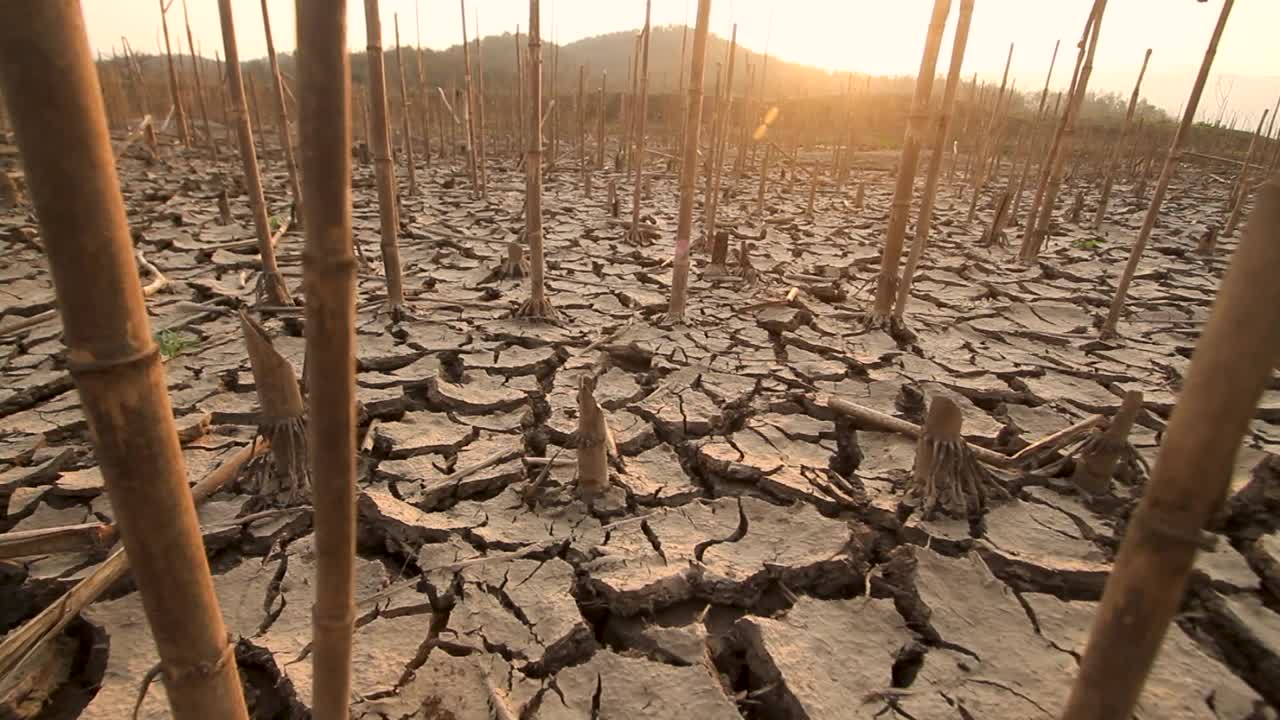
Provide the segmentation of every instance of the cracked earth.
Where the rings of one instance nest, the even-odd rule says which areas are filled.
[[[1143,480],[1116,483],[1114,498],[1088,499],[1062,477],[1028,474],[1007,480],[1013,495],[976,522],[920,518],[903,502],[916,444],[902,435],[858,429],[826,408],[833,396],[920,424],[928,398],[944,394],[960,405],[969,442],[1007,455],[1095,413],[1114,414],[1125,391],[1141,390],[1145,406],[1129,440],[1150,463],[1234,242],[1225,238],[1211,257],[1193,251],[1227,184],[1207,170],[1180,172],[1132,290],[1120,340],[1099,341],[1093,324],[1104,311],[1145,205],[1122,184],[1102,236],[1064,223],[1037,264],[1020,265],[1005,247],[980,248],[961,183],[942,190],[930,247],[915,281],[906,334],[865,329],[861,321],[878,261],[892,187],[892,157],[860,153],[849,187],[821,189],[813,218],[804,216],[808,188],[785,163],[774,170],[763,216],[754,216],[755,180],[744,178],[722,210],[728,228],[750,238],[754,278],[706,278],[695,255],[687,327],[665,328],[676,177],[659,172],[644,203],[662,237],[648,246],[629,243],[599,198],[584,197],[575,172],[550,172],[545,195],[548,292],[563,321],[553,326],[509,319],[528,285],[493,277],[522,226],[520,178],[506,160],[492,162],[489,200],[476,200],[444,162],[418,172],[424,195],[403,198],[401,247],[410,320],[393,324],[379,310],[383,292],[372,168],[356,166],[354,235],[364,255],[358,295],[359,543],[351,716],[366,720],[684,718],[873,718],[981,720],[1055,718],[1065,702],[1115,552]],[[257,400],[234,309],[253,301],[257,263],[246,199],[232,190],[233,223],[218,224],[217,187],[236,170],[176,150],[157,163],[128,155],[120,164],[136,245],[171,283],[147,302],[153,328],[177,343],[165,366],[189,475],[193,483],[251,441]],[[1144,691],[1137,717],[1184,720],[1275,718],[1280,689],[1280,379],[1274,375],[1239,453],[1231,497]],[[231,487],[198,508],[221,605],[254,718],[306,718],[311,701],[310,617],[315,561],[308,509],[241,522],[253,498]],[[113,520],[54,319],[0,338],[0,531],[20,531]],[[157,660],[138,596],[126,579],[88,609],[39,660],[40,676],[0,690],[0,716],[129,718],[144,674]],[[0,327],[55,307],[34,218],[19,209],[0,212]],[[0,564],[0,630],[14,629],[99,565],[104,550],[25,557]],[[618,453],[608,488],[588,506],[574,495],[578,378],[590,373]],[[304,346],[294,318],[267,316],[276,347],[301,372]],[[276,249],[288,286],[300,295],[301,232],[290,228]],[[265,181],[276,216],[288,217],[283,164],[269,156]],[[168,717],[163,687],[152,685],[137,716]],[[538,494],[526,492],[546,468]]]

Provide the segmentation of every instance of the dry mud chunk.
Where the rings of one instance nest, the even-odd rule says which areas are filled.
[[[1042,377],[1030,377],[1023,379],[1029,391],[1042,402],[1062,401],[1094,413],[1113,414],[1119,409],[1121,399],[1096,382],[1052,371],[1046,371]]]
[[[620,478],[636,497],[637,501],[645,504],[682,505],[702,494],[698,484],[684,472],[679,458],[668,444],[660,444],[634,457],[628,458],[626,462],[626,472]]]
[[[532,544],[547,544],[567,541],[574,547],[585,551],[597,545],[603,538],[600,522],[588,514],[580,503],[559,507],[530,509],[512,485],[495,497],[484,501],[464,501],[447,510],[428,514],[440,516],[450,523],[459,524],[471,528],[470,534],[487,548],[502,550],[516,550]]]
[[[640,523],[631,523],[610,531],[606,541],[597,546],[594,557],[583,565],[591,589],[602,597],[613,612],[627,616],[674,604],[692,597],[696,586],[697,572],[694,565],[699,546],[725,540],[737,532],[742,521],[738,504],[733,498],[723,498],[715,501],[696,502],[673,509]]]
[[[1207,654],[1177,626],[1173,625],[1169,629],[1144,687],[1134,718],[1156,720],[1242,720],[1255,717],[1253,710],[1261,705],[1261,698],[1229,669]],[[1080,655],[1084,653],[1089,631],[1097,611],[1098,603],[1065,601],[1049,595],[1028,592],[1022,596],[1034,614],[1042,635],[1060,649]],[[1062,679],[1064,684],[1071,682],[1069,675]]]
[[[938,693],[964,706],[971,717],[1008,719],[1057,718],[1076,668],[1073,658],[1037,635],[1021,604],[1010,589],[992,575],[976,554],[950,559],[926,549],[913,549],[909,554],[901,550],[893,564],[906,563],[886,570],[891,576],[914,561],[914,568],[892,579],[906,594],[899,598],[899,609],[956,650],[949,652],[931,651],[925,655],[923,670],[910,689],[920,697]],[[903,698],[902,708],[913,717],[928,717],[912,709],[916,702],[936,703],[936,698]]]
[[[465,382],[458,385],[439,378],[432,378],[428,386],[428,394],[432,401],[457,412],[473,414],[512,410],[526,402],[526,393],[504,385],[502,380],[487,373],[471,372]]]
[[[85,620],[103,629],[108,639],[108,660],[100,688],[79,717],[88,719],[117,720],[131,717],[143,677],[159,660],[142,606],[141,597],[135,592],[115,600],[95,603],[84,611]],[[270,609],[267,605],[269,587],[278,572],[279,564],[274,561],[265,565],[254,559],[248,559],[228,572],[214,577],[214,587],[228,632],[235,638],[253,636],[267,622]],[[136,717],[142,718],[171,718],[163,683],[157,680],[151,687]],[[310,608],[310,597],[304,604]]]
[[[541,684],[523,678],[497,655],[476,653],[458,657],[436,650],[431,653],[426,663],[413,671],[412,679],[391,693],[353,704],[352,716],[358,720],[383,720],[390,718],[413,720],[493,720],[494,716],[490,694],[492,690],[498,691],[507,708],[514,711],[513,717],[519,717],[519,711],[536,693]],[[508,689],[509,682],[516,686]]]
[[[591,718],[644,718],[654,720],[685,720],[692,717],[701,720],[741,720],[741,716],[722,686],[713,669],[704,664],[681,667],[621,655],[601,649],[586,663],[564,669],[554,677],[560,693],[548,693],[532,717],[537,720],[587,720]]]
[[[774,619],[746,616],[734,624],[746,651],[747,664],[761,687],[774,687],[762,699],[770,716],[810,720],[837,720],[854,717],[870,717],[884,710],[885,704],[879,693],[893,686],[893,668],[897,655],[915,640],[891,601],[866,598],[827,601],[805,598],[801,599],[781,617]]]
[[[400,421],[382,423],[376,426],[374,433],[375,448],[394,459],[429,453],[443,453],[452,452],[474,439],[476,431],[472,427],[455,423],[445,413],[413,412],[404,415]]]
[[[579,612],[571,592],[575,581],[573,567],[557,557],[544,562],[521,559],[505,563],[491,563],[475,565],[462,570],[462,591],[449,618],[448,626],[441,634],[442,640],[478,651],[495,651],[509,659],[532,664],[544,669],[552,669],[576,658],[585,657],[594,646],[594,636]],[[438,587],[449,587],[451,573],[435,573],[430,580]]]
[[[357,511],[362,519],[383,536],[391,549],[413,552],[423,543],[443,542],[452,535],[460,534],[479,521],[473,518],[439,512],[424,512],[415,506],[395,498],[386,488],[374,487],[361,492],[357,498]]]
[[[996,506],[984,516],[985,531],[979,544],[984,558],[1001,577],[1021,588],[1037,590],[1063,589],[1073,595],[1099,596],[1110,569],[1104,551],[1085,536],[1072,518],[1058,509],[1037,503],[1013,501]]]
[[[748,497],[740,499],[746,533],[742,537],[707,547],[702,557],[704,569],[700,583],[706,598],[717,603],[748,606],[757,601],[769,580],[777,580],[791,590],[804,590],[820,595],[830,595],[862,585],[865,565],[861,557],[855,555],[851,530],[846,522],[827,518],[805,503],[782,507]]]

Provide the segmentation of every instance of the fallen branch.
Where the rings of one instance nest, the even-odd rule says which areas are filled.
[[[873,428],[896,433],[918,440],[924,432],[920,426],[838,398],[830,398],[827,403],[827,407],[843,415],[847,416]],[[1012,458],[988,449],[966,442],[974,456],[984,463],[1001,468],[1009,468],[1015,464]]]
[[[88,576],[22,626],[6,635],[0,643],[0,680],[6,680],[14,673],[20,673],[26,661],[36,655],[41,646],[59,636],[69,623],[83,610],[125,575],[128,568],[128,560],[123,549],[118,549]],[[198,505],[236,477],[241,467],[257,454],[268,449],[265,442],[246,446],[191,488],[192,501]]]

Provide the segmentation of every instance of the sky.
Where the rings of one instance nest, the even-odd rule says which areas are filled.
[[[752,50],[831,70],[913,76],[918,69],[932,3],[928,0],[713,0],[711,30],[726,37],[737,22],[739,43]],[[1186,100],[1219,13],[1223,0],[1108,0],[1090,88],[1129,96],[1146,48],[1154,50],[1142,95],[1171,114],[1179,111]],[[1011,41],[1015,46],[1010,76],[1021,90],[1042,88],[1055,41],[1063,41],[1051,88],[1065,88],[1091,0],[977,0],[964,66],[965,75],[998,82]],[[1200,117],[1214,119],[1225,105],[1227,119],[1237,113],[1242,126],[1254,121],[1280,97],[1280,55],[1272,40],[1280,21],[1280,0],[1237,0],[1223,37],[1200,107]],[[643,0],[542,0],[543,37],[566,43],[588,36],[640,27],[644,16]],[[81,0],[92,46],[107,55],[124,35],[137,50],[155,50],[159,43],[159,0]],[[432,47],[441,50],[461,40],[460,8],[457,0],[381,0],[385,47],[392,46],[393,15],[400,14],[402,42]],[[471,0],[467,3],[468,33],[474,38],[476,17],[484,35],[528,28],[527,0]],[[241,57],[247,60],[266,54],[259,0],[232,0]],[[216,0],[186,0],[197,45],[208,57],[221,48]],[[267,0],[277,49],[283,52],[295,48],[293,0]],[[693,23],[696,0],[652,0],[654,24]],[[365,44],[364,2],[348,0],[350,46],[361,50]],[[959,1],[954,0],[938,71],[945,72]],[[172,36],[181,32],[182,0],[176,0],[169,13]]]

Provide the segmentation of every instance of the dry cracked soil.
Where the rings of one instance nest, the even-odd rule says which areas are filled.
[[[529,286],[494,275],[522,227],[522,176],[507,158],[491,161],[488,199],[474,199],[456,161],[420,167],[421,196],[403,198],[401,249],[410,319],[392,323],[385,313],[372,168],[356,166],[354,237],[363,254],[358,293],[359,541],[351,716],[368,720],[596,719],[600,718],[1006,720],[1056,717],[1065,700],[1127,517],[1145,479],[1117,480],[1112,498],[1084,498],[1059,476],[1006,477],[1013,494],[978,521],[918,518],[903,501],[915,443],[898,435],[855,428],[826,409],[833,396],[919,423],[929,397],[945,394],[961,404],[968,441],[1006,454],[1095,413],[1114,413],[1125,390],[1142,390],[1145,403],[1130,442],[1151,462],[1234,241],[1203,257],[1194,245],[1224,200],[1228,184],[1209,167],[1180,172],[1132,291],[1119,340],[1100,341],[1095,330],[1146,205],[1122,182],[1102,234],[1064,223],[1038,262],[1019,264],[1008,247],[980,247],[981,226],[965,226],[965,185],[945,185],[903,333],[864,327],[892,191],[892,158],[866,153],[846,188],[822,187],[813,218],[804,214],[809,189],[786,162],[775,166],[763,214],[755,215],[756,179],[744,176],[721,209],[724,226],[749,239],[753,275],[711,278],[695,255],[687,325],[664,326],[675,218],[675,176],[658,166],[643,203],[660,237],[634,244],[601,203],[608,174],[596,175],[597,198],[584,195],[575,170],[550,171],[545,195],[548,291],[561,321],[544,325],[510,319]],[[170,148],[155,162],[130,151],[119,164],[136,246],[170,283],[147,304],[160,344],[189,475],[194,482],[252,439],[256,396],[234,309],[252,303],[258,266],[247,202],[234,166]],[[1280,685],[1280,377],[1273,376],[1238,456],[1231,497],[1143,694],[1137,717],[1166,720],[1275,718]],[[254,499],[233,487],[199,507],[217,591],[254,718],[306,718],[311,703],[310,618],[315,562],[308,508],[240,523]],[[0,531],[19,531],[113,520],[54,318],[0,339]],[[129,718],[144,675],[157,660],[138,594],[126,579],[88,608],[38,660],[40,672],[0,686],[1,716]],[[55,307],[35,216],[20,208],[0,212],[0,327]],[[0,630],[12,630],[102,563],[102,551],[31,556],[0,563]],[[574,495],[578,379],[591,373],[618,451],[609,488],[588,506]],[[304,347],[298,318],[266,316],[278,350],[302,371]],[[276,247],[288,286],[300,295],[301,231],[290,227]],[[288,216],[284,168],[274,151],[264,162],[269,203],[280,222]],[[137,715],[168,717],[163,687],[152,684]],[[231,189],[232,223],[220,225],[216,197],[222,183]],[[526,491],[549,464],[538,494]]]

